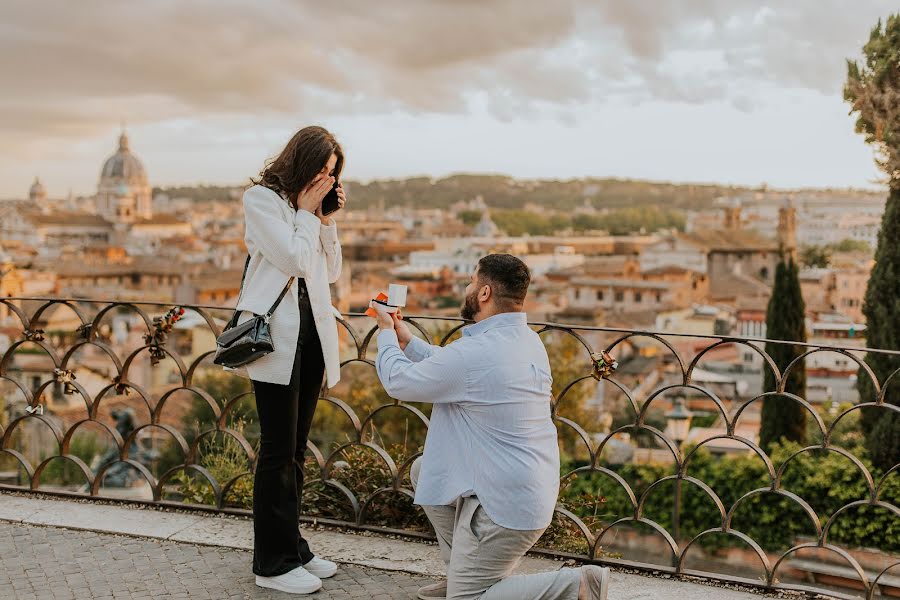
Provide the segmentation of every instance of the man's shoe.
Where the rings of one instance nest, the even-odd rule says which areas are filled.
[[[310,573],[303,567],[298,567],[290,571],[280,575],[268,577],[256,575],[256,585],[260,587],[272,589],[293,594],[311,594],[322,588],[322,582],[318,577]]]
[[[447,590],[447,581],[442,581],[442,582],[422,587],[418,591],[417,598],[420,600],[442,600],[446,598]]]
[[[607,600],[608,588],[610,573],[609,568],[592,565],[581,566],[582,576],[582,580],[586,585],[588,592],[588,598],[591,600]]]
[[[336,563],[317,557],[315,557],[303,566],[308,572],[321,579],[331,578],[336,572],[338,567]]]

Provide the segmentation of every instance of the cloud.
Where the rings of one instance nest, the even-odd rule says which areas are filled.
[[[807,89],[834,95],[841,89],[845,57],[856,55],[874,21],[896,7],[894,0],[856,0],[851,11],[843,0],[790,0],[762,6],[755,0],[555,0],[442,0],[358,2],[354,0],[237,2],[158,0],[136,3],[94,0],[46,2],[7,0],[0,29],[0,53],[9,58],[0,64],[0,75],[6,86],[0,105],[0,130],[11,143],[37,137],[80,136],[124,118],[133,123],[224,114],[275,114],[313,115],[403,112],[466,113],[474,97],[487,95],[486,107],[503,120],[546,109],[572,123],[576,112],[611,99],[697,103],[726,100],[742,110],[754,110],[767,86]]]

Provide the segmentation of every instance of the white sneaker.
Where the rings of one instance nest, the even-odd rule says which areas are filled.
[[[321,579],[331,578],[336,572],[338,567],[336,563],[317,557],[315,557],[302,566],[311,574]]]
[[[295,594],[310,594],[319,590],[322,586],[321,580],[316,576],[307,571],[304,567],[297,567],[291,571],[277,576],[265,577],[256,575],[256,585],[260,587],[278,590],[283,592]]]

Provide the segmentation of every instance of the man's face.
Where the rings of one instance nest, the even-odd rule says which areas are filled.
[[[479,282],[477,265],[470,282],[465,291],[465,297],[462,304],[460,312],[462,318],[468,320],[474,320],[482,308],[478,299],[479,290],[483,287]]]

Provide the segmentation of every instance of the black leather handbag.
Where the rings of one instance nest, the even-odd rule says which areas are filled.
[[[216,340],[217,349],[213,362],[218,365],[230,368],[237,368],[245,365],[274,351],[274,346],[270,329],[270,320],[275,310],[289,289],[295,278],[291,277],[267,313],[263,315],[255,315],[251,318],[238,326],[238,321],[241,311],[235,310],[233,315],[223,331]],[[242,293],[250,258],[248,255],[241,281],[241,291]]]

